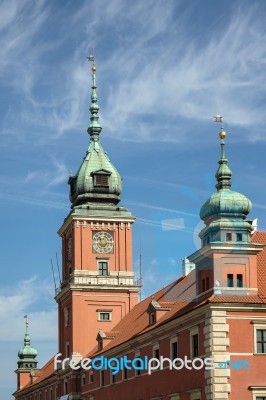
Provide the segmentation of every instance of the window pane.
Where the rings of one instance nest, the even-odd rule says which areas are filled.
[[[227,286],[229,287],[233,287],[234,285],[233,278],[233,274],[228,274],[227,277]]]
[[[99,262],[98,265],[99,271],[99,275],[105,276],[108,275],[108,262],[102,261],[104,262]]]
[[[237,241],[242,241],[242,234],[241,233],[237,233]]]
[[[178,358],[177,357],[177,342],[173,342],[172,345],[172,359]]]
[[[198,350],[198,334],[196,334],[192,336],[192,357],[197,357],[199,353]]]
[[[106,320],[104,321],[108,320],[106,321],[110,320],[110,313],[108,312],[100,312],[99,317],[100,320]]]
[[[257,329],[256,333],[257,347],[257,353],[266,353],[266,329]]]
[[[243,275],[241,274],[237,274],[237,287],[243,287]]]
[[[259,330],[258,328],[257,333],[257,341],[262,341],[262,330]]]
[[[232,241],[232,233],[226,233],[226,241]]]

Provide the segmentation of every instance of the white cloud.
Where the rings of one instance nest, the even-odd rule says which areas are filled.
[[[5,1],[1,7],[5,18],[0,19],[2,26],[0,74],[9,74],[11,79],[8,83],[24,91],[26,95],[18,116],[27,126],[38,128],[26,133],[34,136],[36,142],[43,143],[57,138],[69,130],[86,130],[89,117],[88,112],[90,92],[90,73],[84,57],[95,45],[100,113],[100,120],[104,128],[104,134],[118,140],[185,142],[195,139],[199,131],[191,129],[191,122],[204,122],[217,112],[224,114],[226,122],[247,129],[252,125],[254,134],[248,136],[249,141],[263,139],[264,127],[263,107],[266,53],[265,45],[266,33],[263,15],[259,6],[246,2],[244,7],[239,8],[232,6],[223,24],[206,28],[209,32],[208,39],[189,34],[196,9],[184,5],[182,1],[156,2],[149,0],[144,3],[140,0],[128,5],[120,0],[105,3],[103,8],[99,2],[83,2],[77,7],[61,29],[61,33],[53,42],[44,37],[41,45],[35,38],[49,20],[51,11],[46,1]],[[51,63],[42,62],[53,48],[62,49],[72,36],[79,44],[69,49],[69,54],[56,64],[56,73],[51,70]],[[44,95],[39,89],[45,75],[48,89]],[[7,129],[11,117],[7,115],[3,130]],[[64,17],[64,7],[59,15]],[[189,125],[190,135],[186,134]]]
[[[21,340],[23,343],[25,328],[23,316],[27,314],[30,320],[30,335],[34,341],[45,340],[55,340],[57,333],[57,308],[55,303],[47,309],[48,308],[48,304],[53,297],[52,287],[45,281],[40,282],[35,276],[33,278],[17,283],[16,286],[7,288],[0,288],[0,317],[2,321],[8,321],[8,324],[2,324],[0,335],[0,340],[4,341],[16,341]],[[36,310],[36,305],[41,298],[43,302],[43,307],[46,307],[46,310]],[[45,302],[45,297],[48,302]]]
[[[162,229],[163,231],[174,230],[182,230],[186,227],[185,226],[184,218],[178,218],[174,219],[165,219],[161,221]]]

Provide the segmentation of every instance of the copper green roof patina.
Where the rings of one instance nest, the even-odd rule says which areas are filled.
[[[25,368],[36,367],[37,363],[37,362],[36,358],[38,354],[36,349],[32,347],[31,348],[31,343],[30,336],[28,331],[28,327],[29,323],[27,317],[25,317],[26,319],[26,329],[24,339],[24,346],[19,350],[18,355],[19,359],[18,364],[19,368]]]
[[[208,241],[214,238],[219,241],[222,240],[222,235],[216,234],[222,231],[243,233],[243,239],[244,241],[248,240],[252,229],[250,221],[245,221],[246,217],[249,213],[251,211],[252,205],[249,199],[241,193],[231,190],[231,179],[232,173],[228,165],[228,161],[225,155],[225,140],[226,134],[222,127],[220,134],[221,142],[221,157],[219,161],[219,166],[215,176],[217,180],[216,189],[217,187],[217,192],[213,193],[209,199],[204,203],[200,211],[200,216],[207,226],[200,232],[200,237],[205,238],[209,235]],[[212,233],[216,233],[213,236]]]
[[[90,136],[90,141],[88,149],[81,165],[76,175],[69,178],[70,190],[70,199],[73,210],[95,207],[95,205],[102,207],[114,206],[120,201],[119,196],[122,190],[122,180],[120,175],[117,170],[111,162],[101,145],[99,137],[102,129],[100,124],[98,115],[99,107],[97,103],[96,80],[96,68],[93,64],[92,71],[92,87],[90,113],[91,113],[90,121],[90,125],[87,131]]]

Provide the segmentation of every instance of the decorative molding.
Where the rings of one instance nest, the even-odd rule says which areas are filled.
[[[226,310],[214,310],[210,309],[206,314],[206,318],[204,330],[204,338],[205,336],[204,345],[205,353],[210,357],[214,358],[216,362],[224,362],[230,359],[230,354],[227,350],[229,343],[229,338],[227,338],[227,334],[229,331],[229,326],[226,322]],[[228,379],[230,376],[230,369],[222,369],[216,368],[212,370],[206,370],[205,373],[206,384],[205,388],[206,400],[229,399],[229,394],[231,390],[230,384],[228,383]]]

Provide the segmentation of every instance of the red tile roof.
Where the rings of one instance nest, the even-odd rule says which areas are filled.
[[[220,296],[208,293],[195,300],[196,296],[196,290],[195,269],[186,276],[176,280],[136,305],[114,328],[113,331],[105,332],[107,338],[112,338],[111,342],[106,345],[103,350],[99,351],[97,346],[87,355],[91,357],[106,351],[155,328],[156,327],[166,322],[174,319],[184,314],[209,302],[214,303],[248,303],[253,304],[266,303],[266,232],[256,232],[252,237],[252,242],[265,244],[264,248],[257,256],[258,280],[258,296]],[[152,299],[156,301],[163,307],[167,307],[171,308],[154,324],[150,325],[148,315],[148,307]],[[37,373],[41,375],[36,379],[32,385],[41,382],[55,373],[52,359]],[[29,387],[30,383],[22,389]]]
[[[54,357],[52,357],[40,370],[36,371],[35,376],[38,376],[38,378],[34,380],[35,381],[31,384],[30,382],[21,389],[16,392],[17,393],[29,387],[41,382],[50,377],[56,372],[54,369]]]
[[[158,326],[200,306],[208,302],[215,303],[246,303],[255,304],[266,303],[266,236],[266,232],[256,232],[252,237],[252,242],[265,244],[264,249],[257,255],[258,281],[258,295],[254,296],[221,296],[208,293],[196,300],[195,270],[186,276],[175,281],[151,296],[136,305],[131,312],[126,315],[116,326],[113,330],[121,332],[109,344],[105,346],[103,350],[99,351],[95,348],[89,354],[90,356],[101,353],[116,346],[153,329]],[[156,301],[164,307],[168,306],[172,308],[161,317],[155,324],[149,325],[149,320],[147,312],[148,307],[152,299]]]

